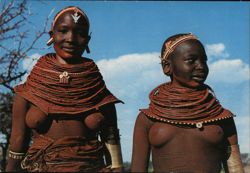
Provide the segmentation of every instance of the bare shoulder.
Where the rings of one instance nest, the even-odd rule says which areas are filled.
[[[224,132],[224,135],[227,140],[226,140],[229,146],[229,144],[231,145],[238,144],[237,130],[235,124],[234,119],[232,118],[228,118],[230,119],[227,119],[223,121],[221,121],[221,124],[220,122],[222,128]]]
[[[233,134],[236,133],[236,128],[235,123],[233,118],[228,118],[230,119],[225,119],[225,120],[220,122],[220,124],[226,134],[227,132],[228,136],[229,134]]]
[[[14,96],[14,102],[25,104],[28,104],[28,101],[24,98],[21,96],[17,94]]]
[[[17,94],[16,94],[14,98],[13,106],[13,110],[14,112],[17,111],[27,111],[30,106],[30,102],[29,102],[24,98],[21,96]]]
[[[155,122],[148,117],[142,112],[139,112],[139,113],[136,119],[135,126],[139,126],[140,128],[140,126],[145,128],[145,129],[149,130],[150,128],[154,123]]]
[[[112,103],[108,103],[110,104],[106,104],[102,106],[99,108],[101,112],[102,111],[104,113],[109,113],[111,111],[115,111],[115,105]]]

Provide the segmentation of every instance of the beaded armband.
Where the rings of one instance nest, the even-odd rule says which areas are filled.
[[[119,144],[113,144],[105,143],[106,147],[108,150],[111,156],[111,160],[112,164],[110,165],[111,167],[111,169],[118,168],[124,167],[123,166],[123,161],[122,156],[121,145]]]
[[[105,139],[108,141],[119,141],[120,140],[119,129],[113,127],[109,127],[105,132]]]
[[[227,153],[229,157],[227,161],[227,164],[229,173],[244,173],[244,170],[240,155],[240,152],[239,145],[230,145],[232,146],[228,146],[228,150]]]
[[[111,169],[118,168],[124,167],[123,166],[122,152],[121,149],[120,140],[119,129],[112,127],[108,127],[110,128],[106,129],[104,133],[106,142],[105,143],[106,147],[108,150],[110,154],[111,158],[111,166],[110,164]]]
[[[14,152],[10,150],[9,149],[8,156],[8,157],[14,159],[18,160],[22,160],[24,158],[25,154],[25,153]]]

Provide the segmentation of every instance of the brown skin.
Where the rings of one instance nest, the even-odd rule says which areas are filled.
[[[12,131],[10,141],[12,151],[25,153],[27,151],[30,139],[30,132],[31,130],[34,136],[41,134],[54,139],[58,139],[67,136],[71,136],[94,137],[98,131],[101,131],[101,139],[105,138],[102,132],[111,127],[117,128],[117,121],[116,110],[114,104],[108,104],[101,107],[96,111],[92,111],[82,114],[68,116],[69,118],[61,118],[59,119],[52,115],[48,117],[37,107],[18,95],[16,95],[13,106],[12,125]],[[70,11],[60,16],[55,25],[52,32],[49,32],[54,39],[54,49],[55,47],[57,61],[62,64],[73,64],[84,63],[81,56],[84,51],[89,40],[88,32],[89,28],[85,20],[84,21],[82,15],[76,24],[70,15],[74,13]],[[10,158],[7,165],[6,171],[10,172],[17,171],[21,171],[19,160],[15,160]],[[112,170],[108,168],[103,170],[105,172],[121,172],[123,168],[113,169]],[[66,114],[61,114],[60,117],[67,117]]]
[[[90,38],[88,34],[89,28],[85,20],[84,21],[82,15],[76,24],[74,22],[71,15],[73,13],[69,11],[70,12],[66,12],[61,16],[60,16],[56,22],[51,34],[54,40],[54,48],[56,52],[56,57],[58,61],[59,62],[63,64],[75,64],[83,62],[81,56],[85,49],[87,44],[88,44]]]
[[[152,159],[154,170],[155,172],[178,171],[214,173],[219,173],[221,163],[223,163],[226,169],[226,154],[227,146],[231,145],[238,144],[236,129],[233,118],[204,125],[202,129],[184,126],[176,126],[165,123],[152,120],[147,117],[141,112],[138,116],[135,124],[133,140],[133,148],[131,170],[133,172],[147,172],[150,155],[152,151]],[[203,84],[208,74],[208,67],[206,63],[207,58],[204,48],[200,42],[193,40],[187,40],[176,47],[168,61],[163,67],[164,72],[168,72],[171,77],[171,85],[178,87],[187,87],[191,88],[198,87]]]
[[[194,40],[188,40],[176,47],[175,51],[173,53],[173,57],[169,59],[170,69],[172,77],[172,85],[177,86],[181,86],[193,88],[191,87],[198,87],[202,84],[203,84],[207,77],[208,73],[207,58],[205,51],[203,47],[198,41]]]

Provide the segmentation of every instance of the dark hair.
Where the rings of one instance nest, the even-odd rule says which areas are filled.
[[[58,16],[61,12],[69,8],[75,8],[79,10],[81,12],[79,13],[83,13],[80,15],[83,15],[84,19],[85,20],[87,25],[88,25],[88,29],[90,26],[90,25],[88,17],[85,12],[78,7],[76,6],[68,6],[62,9],[58,12],[56,14],[54,17],[54,19],[52,23],[54,22],[54,21]]]
[[[166,42],[175,40],[176,39],[181,36],[187,35],[190,33],[183,33],[179,34],[176,34],[169,37],[165,40],[162,46],[161,51],[161,57],[165,56],[163,54],[165,51],[166,47],[165,46]]]
[[[165,40],[162,46],[161,51],[161,57],[165,56],[164,55],[164,51],[165,53],[166,48],[165,44],[169,41],[173,41],[177,39],[177,38],[183,36],[191,34],[189,33],[183,33],[179,34],[176,34],[169,37]],[[205,49],[202,43],[198,40],[197,40],[200,44],[204,50],[205,50]],[[171,52],[169,55],[170,59],[173,55]],[[162,63],[164,63],[163,61]]]

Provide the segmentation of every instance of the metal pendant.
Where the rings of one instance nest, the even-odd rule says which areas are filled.
[[[196,122],[196,127],[200,129],[200,127],[201,129],[203,125],[202,122],[198,122],[197,124]]]
[[[71,13],[71,15],[74,21],[74,23],[77,23],[79,18],[80,18],[80,14],[79,16],[77,12],[75,12],[73,16]]]
[[[62,72],[59,76],[60,80],[60,83],[69,83],[69,79],[70,77],[67,71]]]

